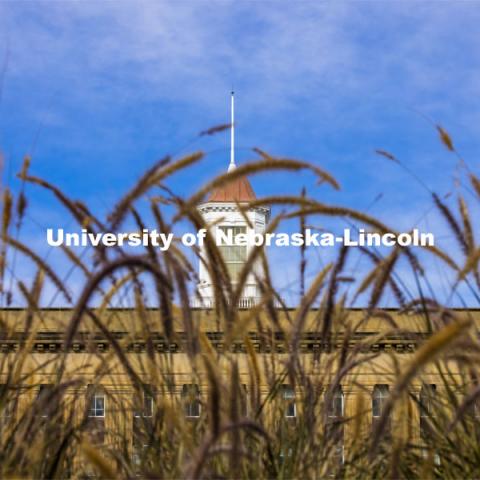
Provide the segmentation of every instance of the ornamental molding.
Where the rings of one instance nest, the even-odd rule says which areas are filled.
[[[205,203],[198,206],[198,210],[202,213],[217,212],[226,212],[239,213],[239,209],[237,204],[233,203],[229,204],[217,203]],[[244,208],[246,212],[259,213],[263,214],[268,216],[270,212],[270,208],[266,207],[259,206],[255,207]],[[244,205],[248,205],[248,203],[239,203],[240,206]]]
[[[318,332],[306,332],[302,336],[299,346],[299,353],[317,355],[347,348],[349,350],[360,347],[361,353],[393,353],[398,354],[413,353],[429,335],[418,333],[411,333],[406,336],[390,336],[374,343],[368,343],[368,337],[374,337],[376,333],[353,335],[351,340],[346,345],[341,335],[324,340]],[[159,334],[153,334],[146,340],[142,338],[135,339],[123,345],[122,349],[127,353],[141,354],[146,352],[147,348],[152,348],[156,352],[162,354],[186,353],[190,347],[185,332],[179,332],[174,336],[179,340],[174,342]],[[249,338],[256,352],[263,354],[289,354],[290,345],[282,332],[263,334],[256,332],[249,332]],[[108,352],[112,347],[110,341],[101,335],[95,335],[78,333],[68,352],[85,354],[92,353],[99,354]],[[31,348],[31,353],[42,354],[55,354],[66,351],[63,341],[64,333],[60,332],[49,332],[49,338],[37,338]],[[228,351],[232,353],[247,354],[246,344],[241,340],[234,341],[227,347],[224,342],[225,336],[223,332],[205,332],[211,343],[219,353]],[[6,339],[0,340],[0,354],[8,354],[16,352],[27,344],[26,335],[25,338]],[[120,339],[130,336],[125,332],[112,332],[116,339]]]

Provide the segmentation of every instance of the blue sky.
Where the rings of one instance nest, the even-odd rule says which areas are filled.
[[[440,245],[454,250],[452,240],[438,216],[432,211],[429,195],[396,165],[374,154],[376,147],[391,151],[440,195],[455,191],[453,177],[456,161],[439,143],[437,133],[426,117],[446,127],[471,168],[478,173],[480,73],[480,2],[391,1],[310,2],[197,0],[162,2],[121,1],[117,2],[0,2],[0,57],[6,66],[0,101],[0,149],[5,159],[3,181],[15,190],[19,186],[15,179],[25,153],[33,155],[32,172],[53,182],[74,197],[84,199],[100,215],[157,159],[168,153],[183,153],[201,147],[209,154],[205,162],[170,182],[175,191],[185,195],[225,169],[228,163],[228,134],[192,143],[199,131],[229,120],[229,90],[236,89],[238,162],[253,158],[250,148],[256,145],[271,153],[313,161],[332,173],[343,187],[339,193],[316,185],[309,175],[274,174],[251,179],[257,194],[298,193],[304,185],[312,196],[326,202],[364,209],[398,229],[409,229],[423,216],[420,226],[435,231]],[[31,203],[24,239],[45,253],[44,227],[69,224],[68,214],[44,192],[28,186]],[[294,263],[285,261],[281,251],[270,252],[284,295],[294,301],[298,283]],[[313,252],[309,268],[310,276],[333,254]],[[18,265],[21,275],[30,275],[27,263]],[[432,281],[440,293],[444,281],[436,276]],[[470,196],[472,214],[479,213]],[[379,193],[383,197],[369,208]]]

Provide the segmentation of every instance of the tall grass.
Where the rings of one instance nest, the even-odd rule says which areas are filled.
[[[67,280],[19,238],[27,205],[23,186],[17,198],[4,189],[0,253],[1,296],[4,307],[10,306],[14,290],[21,297],[25,308],[1,310],[0,397],[1,426],[0,471],[1,478],[82,478],[90,475],[105,478],[294,478],[478,478],[480,464],[478,399],[480,346],[477,337],[478,311],[457,311],[441,305],[424,293],[429,264],[422,265],[412,249],[398,248],[385,255],[371,250],[362,253],[373,264],[370,272],[347,289],[352,279],[346,269],[350,251],[341,249],[336,260],[322,268],[308,286],[304,284],[305,252],[300,256],[301,296],[297,309],[287,309],[271,278],[269,262],[262,248],[253,249],[236,286],[231,283],[223,257],[212,238],[207,235],[204,262],[214,284],[215,300],[212,310],[191,309],[192,285],[196,284],[196,267],[177,243],[165,253],[148,248],[137,254],[122,248],[93,248],[91,262],[65,246],[65,262],[85,276],[85,284],[74,296]],[[141,229],[147,226],[172,233],[182,221],[197,229],[207,227],[196,207],[212,189],[239,177],[278,170],[285,172],[307,170],[327,187],[340,188],[333,176],[307,162],[274,157],[256,148],[259,158],[217,178],[185,199],[168,189],[168,179],[204,159],[201,151],[178,159],[167,156],[149,169],[103,219],[96,217],[84,203],[72,199],[54,185],[31,174],[29,158],[18,175],[23,185],[30,183],[50,191],[80,227],[92,232],[116,231],[127,223]],[[480,296],[479,247],[474,240],[476,222],[469,214],[468,203],[480,201],[480,180],[459,157],[447,132],[439,128],[440,140],[469,173],[468,200],[459,194],[456,211],[432,192],[432,202],[453,233],[463,255],[461,263],[448,252],[433,247],[428,252],[456,275],[451,295],[463,284],[477,301]],[[271,196],[238,207],[244,209],[257,205],[283,206],[268,228],[274,230],[285,219],[296,219],[303,229],[325,215],[381,231],[396,231],[364,212],[320,203],[304,191],[298,196]],[[262,266],[260,302],[247,311],[237,306],[249,274],[258,262]],[[42,293],[48,283],[55,286],[68,308],[61,310],[42,309]],[[372,384],[389,384],[389,394],[379,415],[372,421]],[[414,295],[396,269],[400,260],[405,260],[419,288]],[[91,417],[91,404],[98,391],[105,395],[106,420]],[[18,279],[14,285],[15,262],[31,262],[36,272],[32,279]],[[387,290],[398,300],[398,311],[379,309]],[[423,386],[435,383],[437,390],[426,407]],[[364,310],[350,307],[360,295],[368,296]],[[125,297],[133,305],[129,310],[115,308]],[[393,155],[380,149],[377,153],[401,165]],[[201,133],[210,135],[225,128],[221,126]]]

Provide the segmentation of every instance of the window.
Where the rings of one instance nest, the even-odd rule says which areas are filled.
[[[89,385],[87,391],[87,399],[88,403],[87,406],[87,429],[90,433],[91,439],[95,444],[103,444],[105,439],[105,424],[106,402],[106,397],[105,392],[102,387]]]
[[[436,384],[424,384],[421,389],[420,396],[420,416],[425,418],[432,417],[434,409],[433,408],[433,404],[436,392]]]
[[[134,410],[134,417],[140,417],[149,418],[153,416],[153,410],[154,400],[153,396],[146,391],[140,392],[140,399],[136,398],[136,406]],[[152,387],[144,387],[148,389]]]
[[[241,413],[245,418],[248,414],[248,409],[249,411],[248,404],[248,391],[247,386],[246,384],[242,384],[241,389]]]
[[[153,416],[154,400],[152,388],[150,385],[144,385],[142,390],[136,392],[134,399],[133,423],[132,427],[133,433],[133,463],[137,466],[141,465],[145,456],[148,452],[148,447],[152,444],[153,432]]]
[[[0,410],[0,434],[11,425],[11,423],[14,419],[17,401],[16,393],[13,388],[8,386],[4,384],[0,384],[0,398],[2,401],[2,407]],[[13,394],[15,397],[11,398]]]
[[[339,384],[333,391],[328,391],[325,398],[326,404],[326,429],[325,431],[326,439],[332,446],[332,457],[335,465],[343,465],[344,461],[344,425],[343,421],[344,413],[344,396],[342,388]]]
[[[245,262],[247,258],[247,247],[238,245],[220,245],[219,248],[221,254],[226,264],[227,270],[230,276],[231,282],[236,282]],[[238,234],[246,234],[246,227],[242,226],[219,226],[218,229],[222,231],[225,236],[233,238],[233,244]]]
[[[420,434],[423,441],[428,445],[428,441],[431,440],[433,432],[431,420],[435,417],[435,408],[436,388],[436,384],[423,384],[420,393]],[[440,456],[435,450],[433,453],[435,465],[440,465]],[[430,447],[427,447],[424,451],[424,455],[428,455],[428,451]]]
[[[37,402],[39,410],[41,417],[46,418],[50,417],[54,415],[58,407],[58,398],[56,394],[55,395],[54,385],[50,384],[40,384],[37,397]]]
[[[15,402],[12,400],[8,400],[3,406],[0,413],[0,418],[4,419],[8,419],[12,417],[14,414],[15,406]]]
[[[344,413],[344,399],[343,392],[341,386],[337,386],[333,392],[330,392],[330,398],[327,398],[327,416],[330,418],[339,418],[343,417]]]
[[[293,452],[291,447],[286,450],[286,451],[282,448],[279,455],[280,464],[284,463],[287,458],[291,458],[293,453]]]
[[[385,384],[376,384],[373,389],[372,396],[372,427],[374,428],[376,424],[379,420],[383,413],[385,409],[386,403],[389,396],[389,386]],[[388,432],[390,431],[390,423],[389,420],[385,430]]]
[[[185,384],[182,388],[182,397],[184,408],[185,416],[188,418],[196,418],[200,416],[201,405],[200,404],[200,393],[199,388],[197,384]]]
[[[473,415],[476,420],[479,420],[480,418],[480,400],[478,397],[474,400],[473,409]]]
[[[432,431],[431,424],[431,420],[434,416],[434,403],[436,392],[436,384],[423,384],[420,393],[420,400],[419,404],[420,412],[420,430],[421,436],[424,440],[428,439],[431,435]]]
[[[245,384],[239,384],[238,387],[234,391],[237,396],[237,399],[239,411],[240,416],[246,417],[248,414],[248,392],[247,385]]]
[[[105,417],[105,396],[101,393],[94,393],[91,400],[89,411],[89,417]]]
[[[389,395],[389,386],[385,384],[376,384],[374,387],[372,397],[372,416],[375,418],[379,418],[383,413],[387,399]]]
[[[288,418],[292,418],[296,417],[295,389],[288,385],[282,385],[282,398],[284,402],[284,415]]]
[[[473,430],[477,438],[480,438],[480,400],[477,395],[473,400],[473,402],[468,410],[469,417],[472,425]],[[478,384],[474,383],[475,388],[478,388]]]

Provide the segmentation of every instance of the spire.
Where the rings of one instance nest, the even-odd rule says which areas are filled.
[[[230,163],[228,169],[228,173],[236,168],[234,150],[234,91],[232,91],[231,94],[231,135],[230,156]]]
[[[212,192],[208,198],[207,202],[225,202],[229,203],[236,202],[249,202],[255,200],[256,198],[255,194],[247,178],[245,177],[241,177],[218,187]],[[234,93],[232,90],[231,95],[231,131],[230,160],[228,168],[228,173],[236,169],[234,143]]]

